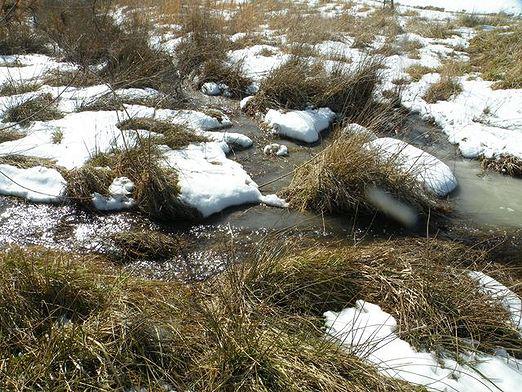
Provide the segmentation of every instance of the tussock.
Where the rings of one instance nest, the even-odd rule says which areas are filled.
[[[411,77],[414,82],[416,82],[420,81],[423,76],[427,74],[432,73],[438,71],[434,68],[415,64],[413,65],[412,65],[406,69],[406,73]]]
[[[154,140],[159,144],[164,144],[173,149],[180,149],[187,146],[192,143],[199,143],[208,141],[208,139],[189,130],[183,126],[170,123],[166,121],[162,121],[149,118],[133,118],[119,123],[118,127],[123,130],[145,130],[163,135]]]
[[[427,194],[415,180],[412,175],[401,172],[397,169],[393,161],[383,162],[376,152],[362,147],[367,140],[365,136],[352,136],[341,133],[331,144],[309,162],[295,170],[290,186],[283,191],[283,195],[293,208],[300,210],[311,210],[323,213],[352,212],[359,211],[375,211],[376,207],[368,200],[368,192],[374,187],[388,193],[395,199],[404,202],[420,211],[426,211],[432,208],[438,209],[440,206],[434,197]]]
[[[3,122],[8,122],[17,123],[23,126],[28,126],[33,121],[46,121],[55,120],[63,117],[63,114],[57,109],[55,100],[51,94],[44,94],[29,99],[17,105],[10,107],[6,110],[3,118]]]
[[[431,85],[423,97],[424,100],[428,103],[435,103],[439,101],[446,101],[462,92],[462,86],[460,82],[455,78],[450,77],[442,75],[439,81]]]
[[[259,92],[249,106],[261,111],[271,107],[287,109],[303,110],[310,106],[319,107],[328,107],[340,115],[349,113],[354,114],[367,105],[371,99],[379,79],[380,61],[369,59],[348,70],[340,66],[328,72],[318,62],[311,62],[297,57],[293,57],[288,61],[272,71],[261,83]]]
[[[481,161],[481,165],[483,170],[490,170],[514,177],[522,177],[522,159],[513,156],[507,155],[501,155],[503,156],[496,157],[489,159],[483,158]]]
[[[149,260],[166,260],[182,253],[188,249],[188,242],[179,236],[163,234],[159,232],[150,230],[134,230],[132,231],[125,231],[111,235],[111,239],[119,250],[119,256],[124,260],[144,259]]]
[[[0,164],[5,164],[13,166],[18,168],[25,169],[37,166],[41,166],[54,169],[61,169],[56,166],[56,162],[50,159],[44,158],[33,157],[15,154],[11,154],[9,155],[0,155]]]
[[[29,82],[23,83],[10,81],[0,86],[0,96],[8,96],[27,93],[37,91],[41,86],[38,82]]]

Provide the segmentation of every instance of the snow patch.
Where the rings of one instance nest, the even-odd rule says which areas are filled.
[[[275,143],[268,145],[263,148],[263,151],[265,155],[288,156],[288,147],[284,145]]]
[[[327,107],[314,110],[294,111],[284,112],[271,109],[266,115],[264,121],[268,126],[272,128],[273,132],[279,135],[284,136],[309,143],[313,143],[319,140],[319,133],[327,129],[336,117],[335,113]]]
[[[134,207],[136,203],[134,199],[130,197],[136,185],[131,180],[126,177],[119,177],[114,179],[112,183],[109,187],[109,196],[107,197],[95,192],[92,196],[92,201],[95,208],[101,211],[118,211]]]

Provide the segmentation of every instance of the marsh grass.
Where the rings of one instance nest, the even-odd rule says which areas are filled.
[[[134,118],[121,122],[117,126],[123,130],[144,130],[160,134],[164,137],[158,137],[157,143],[164,144],[173,149],[180,149],[187,146],[192,143],[208,142],[208,139],[189,130],[182,125],[175,124],[165,121],[157,120],[149,118]]]
[[[295,170],[290,185],[283,191],[283,195],[293,208],[301,211],[310,210],[322,213],[365,212],[373,212],[378,210],[369,197],[369,189],[376,188],[382,190],[398,201],[405,203],[418,211],[427,211],[438,208],[438,203],[435,197],[430,195],[417,183],[412,174],[399,171],[393,161],[382,161],[377,152],[364,147],[368,139],[363,135],[352,136],[340,131],[332,143],[307,163]]]
[[[254,98],[251,106],[260,112],[270,108],[301,110],[311,107],[328,107],[339,114],[356,113],[372,99],[372,95],[379,80],[380,61],[370,59],[348,69],[342,66],[337,67],[330,71],[325,70],[319,62],[312,62],[295,56],[272,71],[261,83],[259,92]]]
[[[177,235],[169,235],[150,230],[133,230],[131,231],[125,231],[113,234],[110,238],[119,250],[118,256],[125,261],[138,259],[143,260],[153,260],[158,261],[170,259],[188,250],[188,241]]]
[[[522,63],[520,59],[522,56],[522,22],[514,23],[507,30],[503,29],[498,29],[490,31],[481,31],[470,41],[470,45],[468,49],[471,64],[480,71],[485,79],[495,81],[493,87],[502,89],[515,88],[522,88]]]
[[[501,155],[503,156],[495,157],[490,159],[484,158],[481,159],[481,165],[483,170],[489,170],[498,172],[507,175],[515,177],[522,177],[522,159],[518,158],[514,156],[506,155]]]
[[[55,120],[63,117],[63,114],[56,108],[56,101],[51,94],[42,94],[28,99],[18,104],[8,107],[4,114],[3,122],[8,122],[17,123],[23,126],[28,126],[33,121],[46,121]]]
[[[439,101],[446,101],[459,94],[462,92],[462,84],[455,78],[447,76],[442,75],[439,81],[431,85],[422,98],[428,103],[435,103]]]

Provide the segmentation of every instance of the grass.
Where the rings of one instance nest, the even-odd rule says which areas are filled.
[[[16,130],[10,129],[3,129],[1,130],[0,131],[0,143],[17,140],[22,138],[26,136],[25,134]]]
[[[377,188],[387,193],[394,199],[407,204],[418,211],[427,211],[432,208],[438,209],[438,203],[435,197],[428,194],[415,180],[411,174],[399,171],[393,161],[383,162],[379,157],[377,153],[362,146],[368,141],[365,136],[352,136],[341,133],[331,144],[305,164],[295,170],[290,185],[283,191],[283,195],[289,203],[291,207],[301,211],[310,210],[322,213],[363,212],[373,212],[380,209],[371,199],[372,189]]]
[[[450,38],[454,35],[455,24],[450,21],[442,22],[435,22],[430,20],[426,20],[421,18],[413,18],[408,20],[405,30],[411,33],[415,33],[424,37],[439,39],[443,39]]]
[[[522,159],[513,156],[507,155],[503,155],[501,156],[489,159],[485,158],[481,159],[481,165],[483,170],[489,170],[498,172],[507,175],[514,177],[522,177]]]
[[[15,154],[8,155],[0,155],[0,164],[5,164],[17,167],[18,168],[25,169],[37,166],[41,166],[54,169],[58,169],[54,160],[51,159],[34,157],[27,156]]]
[[[507,89],[510,88],[522,88],[522,64],[519,59],[522,57],[522,23],[513,23],[508,30],[502,29],[498,29],[490,31],[481,31],[475,37],[471,39],[468,51],[471,63],[476,69],[480,71],[485,79],[495,81],[493,88]]]
[[[163,164],[161,156],[154,141],[147,138],[142,138],[134,142],[134,146],[104,154],[94,155],[82,168],[70,171],[67,175],[67,193],[70,198],[85,208],[92,209],[92,194],[96,192],[107,196],[109,186],[115,177],[126,177],[135,183],[135,190],[132,196],[137,201],[137,209],[145,215],[156,220],[169,221],[180,219],[196,220],[200,217],[199,212],[182,203],[178,198],[180,192],[176,171]]]
[[[485,264],[484,254],[475,249],[445,241],[408,238],[353,247],[344,244],[304,246],[273,250],[232,266],[222,274],[204,282],[153,281],[129,275],[99,257],[78,255],[35,248],[9,248],[0,252],[0,332],[1,389],[75,391],[87,387],[98,390],[160,389],[166,385],[173,390],[224,391],[416,391],[417,387],[381,375],[373,368],[324,337],[322,312],[352,306],[357,299],[365,299],[379,305],[397,319],[399,335],[419,349],[455,353],[470,348],[470,338],[482,351],[493,352],[499,345],[516,354],[520,346],[520,336],[501,306],[480,291],[466,273],[467,269],[485,270],[500,280],[498,266]]]
[[[76,87],[88,87],[98,85],[102,83],[99,77],[95,74],[87,71],[83,71],[63,70],[56,69],[48,72],[45,74],[43,81],[44,84],[54,87],[61,87],[65,86]]]
[[[131,231],[124,231],[111,235],[111,239],[119,250],[118,256],[125,260],[133,260],[137,259],[144,260],[153,260],[157,261],[170,259],[184,252],[188,249],[188,242],[179,236],[169,235],[163,234],[159,232],[150,230],[133,230]]]
[[[413,65],[412,65],[406,69],[406,73],[410,76],[413,81],[416,82],[420,81],[423,76],[430,73],[436,72],[437,70],[433,68],[421,65],[415,64]]]
[[[261,82],[260,89],[249,106],[261,111],[272,108],[303,110],[311,106],[316,107],[328,107],[339,114],[354,113],[370,101],[379,78],[380,61],[369,59],[348,70],[340,66],[330,71],[325,70],[320,63],[307,61],[298,57],[293,57],[274,70]]]
[[[442,75],[439,81],[431,85],[423,97],[424,100],[428,103],[435,103],[439,101],[448,101],[452,97],[456,96],[462,92],[462,86],[460,82],[455,78],[450,77]]]
[[[63,115],[56,107],[56,103],[54,97],[50,94],[44,94],[29,99],[19,104],[7,108],[4,115],[3,122],[8,122],[17,123],[23,126],[28,126],[33,121],[46,121],[55,120],[63,117]]]
[[[208,141],[208,139],[193,132],[194,131],[187,130],[184,126],[175,124],[165,121],[157,120],[149,118],[133,118],[119,123],[118,127],[123,130],[145,130],[163,135],[156,141],[160,144],[164,144],[173,149],[180,149],[185,147],[192,143],[199,143]]]
[[[0,86],[0,96],[9,96],[38,91],[42,84],[35,82],[18,82],[10,81]]]

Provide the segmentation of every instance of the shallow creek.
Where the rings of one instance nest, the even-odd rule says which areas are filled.
[[[41,245],[64,250],[108,252],[114,251],[110,238],[110,234],[124,230],[145,228],[182,236],[192,244],[190,251],[167,262],[157,263],[137,261],[127,267],[143,274],[166,279],[182,274],[190,266],[191,273],[200,278],[218,271],[231,260],[224,260],[223,246],[234,244],[235,249],[254,247],[270,235],[285,239],[330,241],[343,239],[354,243],[373,238],[385,238],[407,232],[396,225],[385,223],[380,219],[373,221],[367,217],[327,216],[268,207],[261,205],[230,208],[196,225],[180,222],[159,225],[135,213],[95,214],[79,211],[75,207],[31,204],[12,198],[0,197],[0,244]],[[482,173],[478,162],[464,160],[439,130],[415,117],[410,115],[404,129],[397,137],[416,145],[445,161],[455,172],[460,184],[458,189],[451,197],[455,210],[448,224],[470,229],[511,229],[522,228],[522,180],[512,178],[493,173]],[[322,149],[326,143],[309,146],[300,145],[288,140],[281,140],[260,130],[253,120],[235,111],[231,116],[235,125],[229,131],[243,133],[254,140],[254,146],[250,149],[234,152],[230,158],[241,163],[266,194],[277,192],[290,182],[292,169],[305,162]],[[288,146],[290,155],[286,157],[269,157],[263,154],[263,146],[273,142],[283,143]]]

